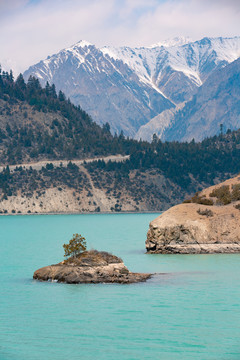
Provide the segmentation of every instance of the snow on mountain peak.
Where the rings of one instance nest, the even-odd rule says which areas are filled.
[[[89,46],[93,46],[92,44],[85,40],[80,40],[80,41],[76,43],[70,47],[63,50],[59,53],[59,58],[61,58],[61,56],[69,56],[69,54],[77,59],[79,63],[78,64],[78,69],[81,64],[85,63],[85,55],[88,54],[90,50],[89,47]],[[84,56],[83,54],[84,52],[85,54]]]
[[[150,48],[154,48],[164,46],[162,47],[166,47],[181,46],[187,44],[193,41],[192,40],[190,37],[185,37],[182,36],[178,37],[170,38],[152,45],[148,47]]]
[[[151,139],[153,133],[163,136],[176,117],[172,112],[179,104],[187,102],[198,92],[198,87],[205,83],[209,77],[214,71],[223,67],[240,57],[240,37],[228,38],[212,38],[206,37],[197,41],[192,41],[188,38],[181,37],[172,39],[147,47],[135,47],[123,46],[119,47],[107,46],[100,48],[86,41],[82,40],[33,66],[23,74],[26,80],[31,75],[37,76],[43,85],[47,82],[56,84],[56,88],[63,91],[73,100],[76,105],[80,103],[83,108],[102,125],[103,120],[109,122],[113,131],[119,132],[123,129],[126,135],[139,137]],[[148,126],[144,125],[152,119]],[[157,115],[161,113],[161,118]]]
[[[155,89],[160,87],[157,85],[160,83],[165,70],[169,67],[174,71],[183,74],[196,86],[201,86],[208,73],[204,74],[204,68],[202,64],[211,58],[215,63],[216,68],[221,61],[228,63],[237,59],[240,55],[240,37],[229,38],[204,38],[198,41],[192,41],[191,38],[182,36],[166,40],[157,44],[147,47],[129,48],[131,47],[104,47],[100,49],[105,56],[106,54],[115,60],[121,60],[137,74],[141,82],[149,85]]]
[[[71,47],[71,48],[78,47],[78,48],[81,47],[83,48],[86,47],[94,45],[89,42],[85,40],[80,40],[80,41],[76,43],[72,46]]]
[[[89,42],[85,40],[81,40],[74,45],[74,46],[79,47],[83,47],[87,46],[87,47],[92,45],[94,45]]]

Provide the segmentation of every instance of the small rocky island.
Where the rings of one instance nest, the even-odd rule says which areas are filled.
[[[145,281],[150,278],[153,274],[135,273],[130,272],[124,264],[121,258],[106,252],[94,250],[85,251],[75,256],[73,256],[57,264],[44,267],[39,269],[34,272],[33,278],[42,281],[51,281],[62,282],[71,284],[90,283],[116,283],[127,284],[141,282]]]
[[[197,193],[191,199],[187,200],[182,204],[172,207],[150,223],[146,243],[146,248],[148,253],[178,254],[215,253],[240,253],[240,177],[238,176],[222,183],[208,188],[199,193]]]

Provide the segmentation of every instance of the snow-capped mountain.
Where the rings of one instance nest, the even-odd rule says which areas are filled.
[[[128,47],[107,47],[99,48],[85,41],[81,41],[71,47],[67,48],[29,68],[24,74],[25,79],[32,75],[37,76],[44,85],[47,81],[55,84],[58,90],[62,90],[74,103],[79,105],[91,115],[94,120],[101,124],[107,122],[111,125],[112,132],[124,130],[125,135],[135,136],[139,129],[165,110],[173,109],[182,102],[189,101],[199,88],[213,72],[225,66],[240,57],[240,37],[232,38],[206,38],[193,42],[189,39],[183,38],[177,38],[153,45],[149,47],[132,48]],[[172,122],[166,119],[166,127]],[[164,117],[160,117],[163,125],[164,125]]]
[[[121,60],[131,68],[138,76],[141,81],[159,89],[162,93],[173,101],[178,103],[189,99],[194,91],[202,84],[213,70],[220,68],[240,57],[240,36],[233,38],[205,38],[199,41],[193,42],[189,42],[179,45],[177,41],[176,45],[170,46],[168,41],[166,46],[161,45],[148,48],[135,48],[123,47],[119,48],[105,47],[101,49],[104,53],[115,59]],[[191,84],[190,97],[184,88],[183,81]],[[177,92],[172,88],[177,86]]]
[[[38,77],[43,85],[47,82],[55,84],[57,89],[63,91],[76,104],[80,104],[81,107],[91,115],[93,119],[100,124],[109,122],[112,131],[119,133],[123,130],[126,135],[134,136],[138,128],[163,110],[173,107],[175,105],[163,95],[158,89],[153,87],[149,84],[143,83],[134,71],[121,60],[111,58],[110,56],[94,46],[84,41],[81,41],[73,46],[64,50],[29,68],[23,75],[27,80],[30,75]]]

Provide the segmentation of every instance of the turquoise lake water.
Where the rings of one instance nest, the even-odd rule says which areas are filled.
[[[120,214],[102,215],[91,215],[1,216],[0,222],[0,360],[63,360],[70,359],[103,360],[158,359],[167,360],[178,359],[225,360],[240,359],[240,255],[153,255],[145,254],[145,240],[149,222],[159,214]],[[73,285],[53,283],[43,283],[31,280],[33,273],[37,268],[58,262],[63,259],[63,243],[68,241],[76,231],[86,237],[89,249],[94,248],[109,251],[122,258],[131,271],[167,273],[163,275],[155,275],[149,282],[129,285]]]

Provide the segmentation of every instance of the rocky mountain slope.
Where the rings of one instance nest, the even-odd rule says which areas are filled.
[[[154,133],[161,139],[165,141],[190,141],[194,138],[196,141],[200,141],[209,136],[213,136],[220,133],[220,125],[225,133],[228,129],[235,130],[240,127],[240,58],[226,66],[213,72],[202,85],[198,89],[196,93],[190,101],[181,104],[172,109],[166,110],[152,119],[146,124],[140,127],[135,137],[139,139],[150,141]]]
[[[240,57],[240,37],[232,38],[205,38],[199,41],[192,42],[187,39],[176,39],[172,42],[162,43],[147,47],[134,48],[126,47],[117,48],[111,47],[104,47],[100,49],[95,46],[84,41],[78,43],[53,55],[31,67],[23,74],[26,79],[31,75],[37,76],[42,83],[55,83],[56,87],[64,91],[75,104],[80,104],[100,125],[108,121],[111,126],[112,132],[124,130],[125,135],[135,136],[138,130],[152,119],[165,110],[174,108],[178,104],[190,100],[200,87],[214,71],[223,67]]]
[[[42,84],[47,82],[56,84],[57,89],[61,89],[71,100],[75,104],[79,105],[92,116],[92,118],[100,124],[109,123],[113,132],[120,133],[122,129],[125,134],[133,136],[139,126],[146,123],[146,119],[150,119],[161,111],[174,106],[171,101],[165,98],[158,89],[153,88],[151,85],[142,83],[140,79],[134,71],[122,61],[112,58],[93,45],[81,41],[68,49],[63,50],[59,53],[29,68],[24,74],[26,80],[31,74],[39,78]]]
[[[223,126],[223,131],[227,131],[227,129],[235,130],[240,127],[240,58],[225,67],[214,72],[198,90],[191,101],[186,104],[183,109],[175,113],[172,120],[171,126],[167,128],[163,136],[163,138],[169,141],[173,140],[190,141],[194,138],[196,141],[200,141],[204,138],[214,135],[219,132],[221,123]]]
[[[240,177],[238,176],[218,185],[208,188],[197,194],[191,199],[182,204],[173,207],[161,215],[150,223],[146,243],[147,252],[156,253],[231,253],[240,252]]]
[[[167,140],[167,139],[165,134],[173,128],[171,127],[175,125],[175,119],[176,113],[184,107],[185,103],[181,103],[174,108],[169,109],[162,112],[155,117],[150,120],[147,124],[141,126],[137,132],[135,136],[135,138],[139,140],[143,140],[151,142],[155,136],[156,135],[159,139],[163,140]],[[181,129],[181,123],[180,125],[179,123],[180,127]],[[181,139],[176,138],[179,140]],[[201,133],[200,131],[199,134]]]

